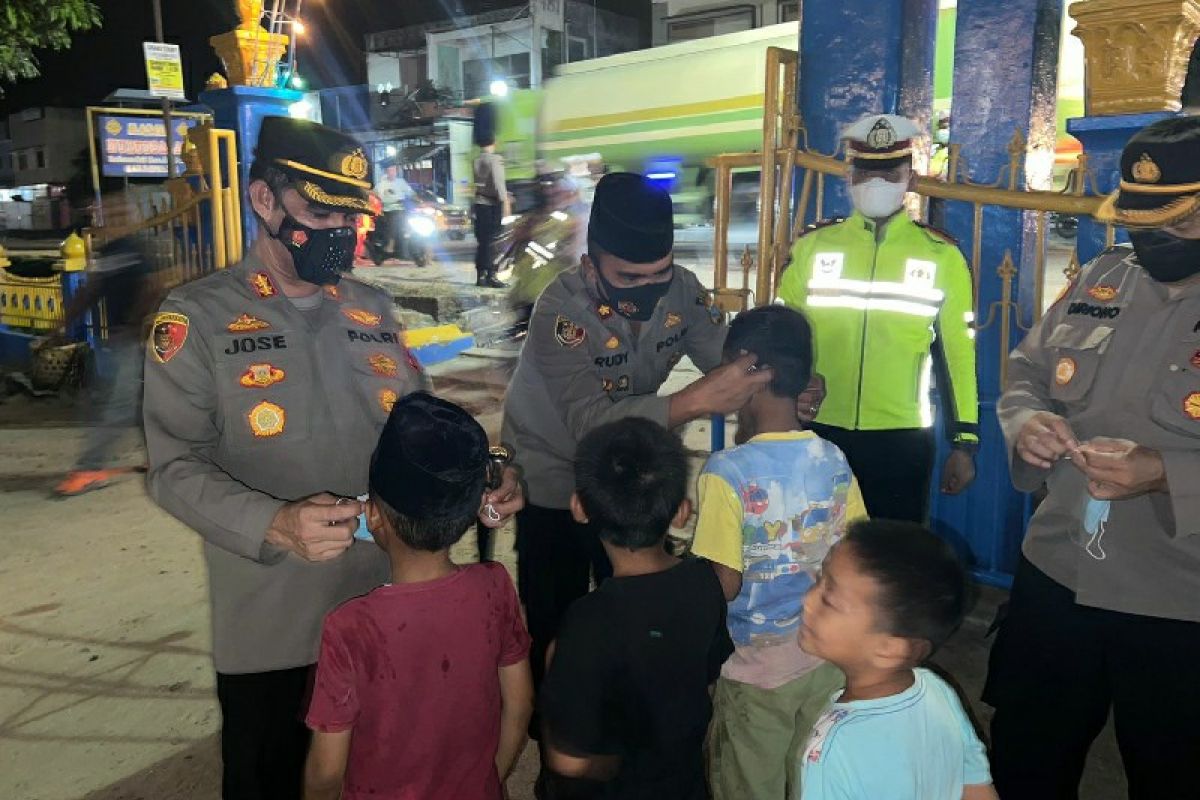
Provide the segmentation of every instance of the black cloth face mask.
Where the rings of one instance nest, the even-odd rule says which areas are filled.
[[[674,266],[672,265],[671,277],[665,281],[624,288],[615,287],[604,276],[598,264],[595,268],[596,273],[608,299],[617,313],[633,321],[641,322],[648,321],[653,315],[658,303],[668,292],[674,277]]]
[[[1128,234],[1141,266],[1157,282],[1172,283],[1184,280],[1200,272],[1200,239],[1186,239],[1175,236],[1158,229],[1152,230],[1129,230]]]
[[[277,239],[291,254],[297,276],[303,281],[317,285],[335,285],[342,275],[352,269],[357,240],[357,234],[354,228],[349,226],[321,229],[315,229],[302,224],[285,211],[285,216],[273,238]]]

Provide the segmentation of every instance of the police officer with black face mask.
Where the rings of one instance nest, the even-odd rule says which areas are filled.
[[[599,582],[612,573],[595,531],[574,521],[568,506],[574,487],[574,461],[577,443],[595,426],[628,416],[646,417],[670,428],[713,413],[731,413],[771,380],[770,365],[758,365],[752,353],[722,366],[722,349],[727,329],[723,315],[693,273],[673,261],[673,207],[668,192],[638,174],[613,172],[599,181],[591,211],[586,254],[578,267],[561,272],[542,293],[534,308],[527,338],[505,401],[502,439],[515,445],[517,462],[523,469],[531,501],[517,521],[518,581],[532,639],[531,662],[536,686],[543,675],[546,651],[569,604],[587,592],[592,576]],[[675,365],[686,355],[706,376],[669,396],[658,393]]]
[[[222,713],[223,797],[228,798],[298,798],[308,735],[302,719],[309,668],[316,660],[322,619],[339,603],[381,585],[388,577],[387,559],[373,542],[354,539],[372,451],[393,404],[405,394],[428,387],[427,377],[404,345],[388,294],[344,276],[352,265],[357,214],[369,213],[370,165],[360,144],[347,134],[306,121],[271,116],[263,121],[247,194],[259,224],[259,235],[242,263],[174,289],[155,316],[146,354],[144,416],[149,462],[148,488],[155,501],[202,536],[209,576],[217,691]],[[498,488],[480,501],[491,505],[485,524],[496,525],[524,505],[514,470],[509,469]]]
[[[1157,122],[1135,135],[1122,152],[1120,190],[1106,201],[1097,217],[1127,227],[1133,247],[1115,246],[1091,262],[1010,357],[1009,383],[997,409],[1008,445],[1014,484],[1023,491],[1048,490],[1027,528],[1009,606],[992,651],[984,700],[996,708],[992,726],[994,780],[999,796],[1034,800],[1075,796],[1089,746],[1112,712],[1131,797],[1194,797],[1200,752],[1200,696],[1195,671],[1200,659],[1200,118],[1184,117]]]

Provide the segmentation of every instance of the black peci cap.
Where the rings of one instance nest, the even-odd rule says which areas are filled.
[[[672,201],[667,191],[638,174],[617,172],[606,175],[598,183],[595,190],[587,237],[607,252],[632,263],[645,264],[659,261],[673,250],[674,225]]]
[[[371,187],[371,164],[362,146],[354,137],[332,128],[311,121],[279,116],[270,116],[263,119],[254,156],[257,163],[277,169],[286,174],[295,189],[310,203],[335,210],[359,213],[372,213],[368,198]]]
[[[1150,228],[1167,226],[1200,209],[1200,117],[1172,117],[1147,126],[1132,137],[1124,148],[1121,158],[1121,179],[1118,191],[1109,196],[1096,214],[1098,219],[1131,228]]]
[[[369,479],[370,489],[399,514],[416,519],[443,519],[474,515],[480,507],[489,459],[487,436],[478,422],[459,406],[424,392],[415,392],[397,401],[392,408],[371,461]]]

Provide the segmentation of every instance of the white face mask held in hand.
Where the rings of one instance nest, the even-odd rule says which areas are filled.
[[[871,219],[884,219],[889,218],[902,208],[907,188],[907,182],[890,182],[880,178],[871,178],[863,182],[850,185],[850,193],[853,204],[860,213]]]

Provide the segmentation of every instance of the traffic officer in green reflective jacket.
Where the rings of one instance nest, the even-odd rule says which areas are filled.
[[[223,798],[298,798],[309,734],[303,723],[303,707],[324,616],[342,601],[380,586],[388,577],[388,560],[374,542],[354,539],[373,450],[392,406],[401,396],[428,387],[427,378],[403,342],[390,295],[342,275],[353,263],[356,214],[369,213],[370,165],[359,142],[342,132],[303,120],[269,116],[263,121],[246,194],[259,223],[259,235],[243,262],[174,289],[155,316],[145,362],[144,420],[149,460],[148,490],[157,503],[201,535],[209,580],[216,687],[222,715]],[[523,506],[523,498],[514,470],[509,469],[502,486],[488,496],[490,525]]]
[[[640,415],[670,428],[713,413],[731,413],[770,381],[771,369],[756,369],[753,354],[721,366],[726,324],[712,297],[692,272],[675,264],[673,256],[673,212],[669,194],[638,174],[615,173],[605,176],[597,186],[590,217],[587,252],[579,266],[561,273],[543,292],[534,309],[527,338],[505,400],[502,439],[515,445],[517,462],[523,469],[531,502],[517,517],[518,581],[533,643],[530,656],[535,682],[539,684],[545,665],[545,654],[567,605],[587,592],[592,573],[599,582],[612,572],[595,532],[573,521],[568,505],[574,489],[574,460],[577,443],[593,428],[616,419]],[[686,354],[705,376],[671,395],[658,393],[673,368]]]
[[[850,166],[849,183],[854,212],[848,219],[816,224],[796,241],[780,286],[779,300],[808,314],[815,333],[815,371],[824,376],[827,393],[812,428],[844,451],[859,482],[870,516],[923,522],[927,515],[935,446],[930,398],[931,371],[935,369],[945,427],[954,447],[943,469],[942,492],[959,494],[975,478],[974,454],[978,446],[978,410],[973,333],[972,278],[954,239],[909,218],[904,206],[905,193],[913,188],[912,144],[919,131],[911,121],[894,115],[869,115],[847,129],[844,136]]]

